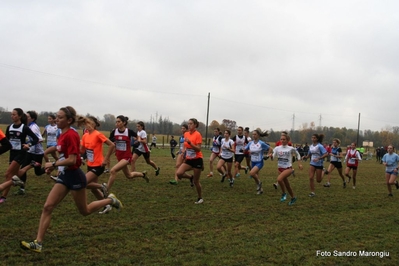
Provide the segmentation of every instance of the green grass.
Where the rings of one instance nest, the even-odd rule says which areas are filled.
[[[202,205],[195,205],[196,193],[185,179],[176,186],[167,184],[173,177],[175,161],[170,157],[169,150],[155,149],[150,156],[161,168],[161,174],[156,178],[152,168],[140,158],[136,169],[149,171],[151,182],[147,183],[141,179],[128,180],[120,172],[112,190],[124,203],[125,208],[105,215],[94,214],[84,217],[79,214],[70,195],[54,211],[50,227],[45,238],[43,252],[38,254],[25,251],[19,248],[19,240],[32,240],[36,235],[41,209],[53,183],[47,176],[37,177],[30,171],[25,196],[13,196],[13,188],[6,203],[0,207],[0,224],[2,240],[0,247],[0,265],[274,265],[399,265],[398,199],[399,194],[394,188],[394,198],[387,197],[383,166],[373,161],[363,161],[359,167],[357,188],[353,190],[351,185],[344,190],[337,173],[333,171],[332,188],[324,188],[321,183],[316,186],[316,197],[309,199],[308,163],[304,163],[304,171],[297,170],[297,177],[290,177],[292,186],[298,197],[297,203],[293,207],[279,201],[281,192],[273,188],[277,172],[276,161],[267,160],[260,174],[264,185],[264,195],[256,195],[256,185],[242,172],[232,189],[227,182],[221,183],[218,175],[207,179],[209,151],[204,151],[206,166],[201,179],[204,201]],[[331,257],[316,256],[317,250],[332,252],[339,251],[390,251],[390,257]],[[7,166],[8,156],[3,154],[0,158],[0,173],[3,177]],[[99,181],[106,182],[109,175],[103,175]],[[95,198],[88,192],[90,202]]]

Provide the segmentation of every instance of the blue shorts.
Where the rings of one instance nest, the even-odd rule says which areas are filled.
[[[386,171],[386,173],[389,173],[387,174],[398,176],[398,172],[395,172],[394,170],[392,171]]]
[[[251,161],[251,168],[258,167],[259,170],[263,168],[264,164],[264,163],[263,159],[262,161],[256,162]]]
[[[63,173],[60,172],[60,173],[56,181],[56,183],[58,183],[62,184],[68,188],[70,190],[78,190],[86,188],[87,184],[87,180],[85,175],[82,170],[80,168],[73,170],[67,170]]]

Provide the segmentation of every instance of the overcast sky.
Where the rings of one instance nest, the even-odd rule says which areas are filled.
[[[125,115],[130,118],[147,121],[161,115],[176,123],[194,117],[206,123],[208,92],[210,96],[209,124],[213,119],[221,122],[224,118],[236,121],[238,125],[272,130],[299,129],[306,123],[325,126],[357,128],[359,112],[361,113],[360,130],[379,130],[391,126],[398,126],[399,42],[399,1],[298,1],[265,0],[253,1],[167,1],[31,1],[0,1],[0,106],[9,110],[19,106],[25,110],[56,111],[62,106],[71,105],[81,114],[91,114],[103,118],[104,114]]]

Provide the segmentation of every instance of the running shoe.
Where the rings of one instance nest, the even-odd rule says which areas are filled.
[[[324,187],[330,187],[330,183],[328,181],[325,185],[324,183]]]
[[[0,197],[0,204],[2,204],[6,202],[6,198],[2,197]]]
[[[324,170],[324,174],[327,175],[329,174],[328,170]]]
[[[160,167],[158,167],[155,171],[155,175],[158,176],[160,171]]]
[[[15,192],[14,195],[25,195],[25,189],[21,188],[19,188],[18,191]]]
[[[110,205],[106,205],[103,209],[103,210],[98,213],[101,214],[105,214],[111,211],[112,210],[112,206]]]
[[[293,168],[291,173],[293,177],[296,177],[295,172],[295,168],[294,170]]]
[[[258,195],[263,194],[263,189],[261,187],[261,189],[257,191],[257,193]]]
[[[286,201],[286,197],[287,197],[286,193],[283,193],[281,197],[280,202],[282,202]]]
[[[170,179],[169,184],[173,185],[177,185],[178,183],[179,182],[175,180],[171,180]]]
[[[346,182],[343,182],[343,188],[346,188]]]
[[[395,185],[396,189],[399,189],[399,185],[398,181],[395,181]]]
[[[313,192],[312,191],[309,195],[309,197],[314,197],[316,194]]]
[[[15,186],[19,186],[24,185],[24,182],[21,180],[20,179],[18,176],[14,175],[12,178],[13,185]]]
[[[213,173],[210,173],[206,176],[209,177],[213,177]]]
[[[288,204],[290,206],[294,204],[296,202],[297,198],[295,197],[293,198],[292,198]]]
[[[194,203],[197,204],[202,204],[204,202],[202,198],[198,198],[198,200]]]
[[[233,187],[234,183],[234,179],[229,179],[229,183],[230,187]]]
[[[257,191],[258,191],[262,190],[262,182],[260,182],[257,186]]]
[[[222,184],[224,181],[226,176],[227,175],[223,174],[221,180]]]
[[[247,173],[248,175],[249,168],[247,165],[244,170],[246,175]]]
[[[106,198],[108,197],[108,194],[107,183],[103,183],[101,186],[101,190],[103,194],[103,197]]]
[[[105,169],[104,172],[105,173],[109,173],[109,169]]]
[[[353,185],[353,189],[356,189],[355,185],[354,187]]]
[[[111,206],[114,207],[119,210],[119,209],[123,208],[123,205],[121,201],[112,193],[108,195],[108,199],[109,197],[112,201],[112,202]]]
[[[237,173],[235,177],[238,178],[240,177],[240,173]]]
[[[347,183],[350,183],[351,179],[351,177],[349,177]]]
[[[278,183],[273,183],[274,188],[277,190],[278,188]]]
[[[39,244],[37,240],[35,240],[31,242],[21,241],[20,243],[20,247],[23,249],[28,250],[39,253],[42,251],[42,244]]]
[[[147,171],[143,171],[142,173],[143,175],[143,179],[145,179],[148,184],[150,180],[149,179],[147,175]],[[159,166],[158,168],[158,175],[159,173]]]

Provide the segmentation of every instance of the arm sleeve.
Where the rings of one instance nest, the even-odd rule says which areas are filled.
[[[6,152],[12,148],[11,144],[7,138],[5,137],[0,140],[1,147],[0,145],[0,155]]]

